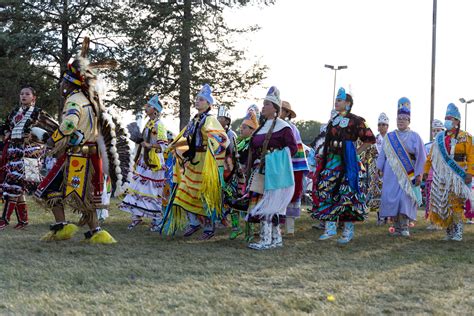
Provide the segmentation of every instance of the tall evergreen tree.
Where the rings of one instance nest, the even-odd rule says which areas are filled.
[[[3,0],[0,7],[1,35],[2,40],[6,38],[9,44],[9,52],[19,52],[17,56],[26,68],[18,68],[18,73],[23,76],[20,81],[29,80],[28,64],[38,71],[41,78],[58,83],[60,79],[60,74],[64,73],[68,61],[76,53],[82,42],[82,38],[86,35],[91,35],[92,43],[96,44],[95,52],[101,55],[113,55],[113,50],[116,45],[113,40],[121,31],[113,25],[121,10],[121,6],[113,1],[107,2],[88,0],[79,1],[73,0],[62,0],[40,1],[29,0],[21,1]],[[54,101],[57,114],[61,112],[62,108],[60,101],[59,92]],[[35,79],[31,83],[35,84]],[[109,32],[112,28],[113,32]]]
[[[38,80],[43,80],[41,86],[45,86],[54,82],[58,83],[68,61],[77,51],[85,35],[92,37],[93,51],[97,58],[116,58],[120,63],[120,69],[110,72],[111,84],[115,97],[112,102],[125,109],[139,110],[148,95],[159,92],[171,102],[179,102],[179,106],[171,106],[180,117],[181,127],[190,120],[191,99],[205,82],[213,85],[215,97],[229,105],[237,97],[242,97],[252,87],[263,79],[266,67],[250,60],[243,49],[233,42],[238,36],[255,31],[259,27],[235,28],[229,27],[223,19],[224,7],[258,4],[268,4],[274,1],[263,1],[240,0],[236,1],[186,0],[124,2],[85,0],[18,1],[0,0],[0,40],[7,39],[9,43],[7,55],[14,53],[23,67],[17,67],[19,76],[17,83],[30,79],[30,74],[37,73]],[[58,94],[52,102],[60,114],[61,108]],[[0,89],[0,102],[8,94]],[[0,60],[0,72],[7,68]],[[34,71],[27,68],[34,67]]]
[[[300,131],[300,135],[302,139],[303,143],[307,144],[311,143],[314,139],[315,137],[319,135],[320,127],[322,123],[317,121],[311,120],[306,121],[302,120],[300,121],[296,121],[295,124],[299,131]]]
[[[203,83],[208,83],[213,87],[215,96],[223,103],[230,104],[237,98],[244,96],[246,92],[264,78],[266,67],[257,61],[251,62],[244,49],[235,44],[235,39],[247,33],[257,31],[258,27],[254,25],[243,28],[230,27],[224,20],[223,14],[225,7],[239,5],[250,5],[254,1],[202,1],[182,0],[179,5],[175,0],[164,3],[153,1],[137,2],[129,12],[130,16],[126,23],[131,26],[127,33],[129,39],[124,45],[127,49],[122,50],[122,62],[121,72],[115,74],[117,90],[116,103],[124,106],[133,106],[138,112],[148,94],[159,93],[173,103],[179,102],[179,106],[171,106],[179,116],[181,129],[189,122],[192,99]],[[128,77],[128,81],[123,78]]]

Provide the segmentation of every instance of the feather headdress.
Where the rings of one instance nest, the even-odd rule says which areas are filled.
[[[79,54],[76,59],[69,63],[65,74],[64,79],[80,87],[93,106],[98,118],[100,134],[98,140],[99,147],[103,161],[103,170],[110,178],[112,182],[112,190],[115,196],[120,195],[125,189],[126,183],[131,181],[131,173],[133,166],[132,145],[129,141],[130,136],[127,130],[122,124],[119,118],[112,113],[103,103],[99,87],[101,83],[96,71],[97,70],[117,67],[118,63],[113,60],[106,60],[98,62],[90,63],[88,57],[90,39],[85,37]]]

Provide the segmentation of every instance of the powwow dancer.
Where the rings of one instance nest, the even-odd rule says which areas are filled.
[[[2,156],[1,171],[2,175],[0,188],[4,202],[4,207],[2,215],[0,219],[0,231],[10,224],[11,216],[15,211],[18,222],[14,229],[21,229],[28,225],[28,210],[25,198],[25,193],[36,187],[41,180],[41,159],[44,154],[44,143],[48,137],[47,131],[39,127],[44,127],[51,133],[57,125],[41,108],[35,105],[36,99],[36,92],[31,86],[27,86],[21,89],[20,96],[20,106],[15,108],[8,116],[3,128],[5,137],[5,144]]]
[[[232,180],[234,174],[236,170],[236,148],[237,134],[232,130],[231,125],[232,121],[230,112],[225,106],[221,105],[218,109],[217,119],[226,133],[230,145],[226,149],[226,153],[224,161],[224,174],[223,172],[224,181],[223,186],[225,190],[230,187],[229,185]],[[221,224],[228,227],[227,220],[227,216],[231,211],[228,207],[228,205],[224,204],[224,209]]]
[[[71,238],[78,229],[75,225],[67,222],[64,210],[65,205],[69,205],[74,211],[82,213],[79,225],[87,224],[90,230],[85,233],[85,241],[92,243],[102,243],[107,244],[116,242],[113,237],[99,226],[96,209],[105,208],[102,204],[102,195],[104,186],[103,167],[112,180],[113,190],[117,196],[121,193],[123,181],[128,180],[128,175],[131,165],[130,149],[128,143],[129,136],[124,129],[119,128],[103,105],[97,89],[97,77],[93,69],[114,66],[113,62],[88,64],[87,56],[89,44],[89,39],[85,37],[80,55],[67,65],[67,70],[64,74],[60,89],[65,101],[63,112],[63,119],[60,126],[53,134],[48,143],[53,146],[51,154],[58,153],[59,157],[55,165],[39,186],[35,194],[37,198],[51,208],[56,222],[50,226],[50,232],[41,239],[47,241],[65,240]],[[109,162],[103,164],[103,160]]]
[[[425,208],[425,219],[429,219],[429,208],[430,210],[429,203],[430,197],[431,185],[433,178],[433,170],[430,170],[427,177],[424,180],[424,186]],[[437,134],[445,130],[444,123],[440,120],[434,119],[431,126],[432,128],[432,140],[425,144],[425,152],[430,153],[433,142]],[[438,229],[438,226],[430,222],[426,230],[434,230]]]
[[[127,194],[119,207],[123,211],[131,213],[131,223],[127,229],[132,229],[143,221],[142,217],[147,217],[152,219],[150,231],[159,231],[162,218],[162,204],[164,197],[164,188],[166,180],[165,175],[167,167],[163,154],[167,147],[167,131],[160,119],[160,115],[163,109],[162,105],[159,99],[158,95],[154,95],[145,106],[145,112],[150,119],[146,124],[142,134],[143,140],[138,148],[134,174],[129,188],[127,188]]]
[[[461,116],[457,107],[451,103],[447,108],[444,126],[447,130],[437,134],[434,141],[424,169],[424,178],[427,178],[430,171],[433,170],[433,178],[431,186],[430,199],[430,211],[429,218],[433,223],[447,229],[445,240],[461,241],[463,237],[463,223],[465,219],[464,212],[465,202],[469,201],[473,206],[474,198],[471,186],[472,180],[474,173],[474,148],[472,136],[468,133],[460,129],[460,124]]]
[[[176,163],[176,159],[172,152],[166,150],[163,154],[163,159],[164,157],[166,167],[165,178],[166,182],[163,191],[163,198],[162,202],[163,202],[162,208],[164,212],[169,202],[171,192],[174,186],[173,177],[173,170]],[[175,137],[175,135],[169,129],[167,132],[167,140],[168,144],[172,143]]]
[[[382,177],[380,176],[376,166],[376,161],[378,156],[382,150],[384,138],[388,131],[389,125],[389,117],[384,113],[380,113],[378,120],[378,129],[379,133],[376,137],[376,142],[375,147],[376,149],[376,153],[375,157],[372,157],[371,163],[369,163],[368,171],[370,182],[368,193],[368,201],[367,205],[370,210],[375,210],[377,213],[377,224],[380,225],[384,223],[384,220],[380,216],[380,212],[379,212],[381,200],[382,186]]]
[[[109,205],[112,194],[112,186],[110,178],[105,174],[104,175],[104,186],[102,196],[102,205]],[[108,208],[102,208],[96,210],[98,220],[100,225],[102,225],[109,216],[109,212]]]
[[[354,235],[354,221],[363,221],[367,217],[366,208],[366,197],[360,186],[360,174],[361,168],[358,154],[375,142],[375,138],[371,130],[366,124],[364,119],[351,113],[353,102],[352,96],[346,93],[344,88],[340,88],[335,101],[335,108],[338,114],[329,121],[322,160],[318,166],[317,172],[318,176],[313,194],[313,217],[325,221],[325,231],[318,239],[325,240],[337,235],[336,222],[344,222],[344,228],[342,236],[337,242],[343,244],[350,242]],[[359,139],[363,144],[356,149],[355,144]]]
[[[314,164],[314,168],[312,168],[310,176],[312,180],[311,193],[313,196],[313,192],[317,189],[317,180],[320,172],[322,168],[316,168],[321,164],[323,160],[325,141],[327,132],[328,122],[320,126],[319,134],[313,141],[310,145],[314,148],[314,162],[310,163],[310,169],[312,164]],[[319,223],[313,224],[312,228],[323,230],[325,229],[325,221],[321,220],[318,220]],[[332,109],[330,115],[330,120],[336,117],[339,113],[334,109]],[[313,212],[314,202],[314,197],[312,200],[312,207],[307,210],[311,213]],[[307,160],[310,162],[310,159]]]
[[[2,161],[2,154],[4,146],[5,137],[4,133],[5,135],[6,128],[4,119],[0,118],[0,161]]]
[[[248,110],[247,114],[243,120],[240,129],[241,134],[236,146],[236,154],[235,158],[236,163],[233,175],[231,179],[225,187],[225,196],[224,201],[231,209],[230,214],[231,218],[232,230],[229,239],[232,240],[238,237],[243,232],[240,226],[240,213],[245,211],[246,212],[248,208],[248,191],[246,175],[247,173],[247,165],[249,153],[251,136],[258,127],[259,126],[256,111],[259,110],[252,106]],[[246,222],[245,231],[245,238],[247,242],[251,241],[253,238],[253,224]]]
[[[320,125],[320,130],[318,135],[313,141],[310,145],[311,146],[311,150],[308,156],[308,163],[310,168],[310,172],[309,177],[311,177],[312,184],[311,187],[311,192],[317,189],[316,188],[317,183],[316,183],[318,176],[316,173],[317,167],[320,163],[322,161],[324,149],[324,145],[327,131],[327,123]],[[318,219],[318,223],[312,225],[312,228],[324,230],[325,228],[325,222]],[[308,212],[312,212],[312,208],[308,208]]]
[[[272,85],[265,97],[261,114],[265,121],[254,133],[250,142],[249,166],[250,200],[247,221],[252,222],[260,222],[260,242],[248,244],[250,249],[261,250],[283,246],[283,242],[280,227],[280,220],[284,218],[288,204],[290,203],[294,192],[294,178],[291,157],[297,153],[297,144],[291,128],[285,121],[279,118],[282,103],[279,90]]]
[[[388,133],[384,139],[383,148],[377,160],[377,168],[383,172],[383,179],[382,197],[380,209],[380,216],[384,218],[388,217],[393,220],[394,226],[393,236],[401,236],[406,237],[410,236],[409,229],[409,220],[416,220],[417,206],[421,206],[421,192],[420,187],[421,181],[421,177],[426,159],[426,155],[421,137],[415,132],[410,130],[409,126],[410,122],[411,104],[408,98],[403,97],[398,101],[397,124],[397,130]]]
[[[231,125],[232,122],[230,113],[228,109],[224,106],[219,106],[218,111],[217,118],[219,122],[224,129],[226,133],[229,142],[229,146],[226,149],[226,157],[224,167],[225,165],[224,172],[224,181],[228,181],[232,173],[234,167],[233,164],[233,157],[235,154],[235,149],[237,137],[237,134],[232,130]]]
[[[195,116],[168,147],[175,151],[185,144],[190,148],[183,153],[184,162],[182,175],[178,163],[175,164],[174,179],[173,181],[176,185],[174,192],[171,196],[170,201],[163,219],[163,230],[167,233],[173,233],[178,229],[187,227],[184,233],[185,238],[191,236],[201,228],[201,222],[204,222],[204,231],[199,239],[204,240],[212,238],[215,232],[215,221],[222,219],[222,179],[225,153],[228,143],[226,133],[216,118],[210,113],[214,100],[211,94],[211,87],[206,83],[196,97],[195,106],[198,112]]]
[[[286,220],[286,233],[290,236],[294,236],[295,227],[294,229],[295,219],[299,217],[301,212],[301,201],[304,190],[303,184],[304,182],[304,178],[309,171],[308,164],[300,133],[295,124],[290,121],[296,117],[296,113],[291,108],[290,102],[282,101],[282,105],[281,109],[280,118],[286,121],[291,128],[297,143],[297,153],[292,158],[292,163],[295,182],[295,190],[291,201],[287,208],[285,222]]]
[[[314,178],[317,167],[322,158],[324,149],[324,145],[327,132],[327,128],[328,124],[324,123],[326,124],[321,124],[318,136],[316,137],[310,145],[311,149],[310,153],[308,156],[308,163],[310,170],[312,174],[311,176]]]

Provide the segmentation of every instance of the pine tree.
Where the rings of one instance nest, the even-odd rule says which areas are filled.
[[[115,102],[123,107],[130,106],[138,111],[146,101],[146,97],[158,93],[167,100],[173,103],[178,102],[180,106],[171,106],[174,110],[175,114],[179,114],[181,128],[189,122],[192,99],[204,83],[208,83],[214,88],[214,94],[220,102],[232,105],[235,98],[244,96],[247,91],[263,79],[267,68],[256,61],[250,64],[245,51],[233,43],[236,37],[259,29],[254,25],[244,28],[233,28],[227,25],[223,17],[224,8],[228,6],[241,5],[251,5],[254,1],[222,1],[220,5],[215,5],[216,1],[201,1],[183,0],[181,5],[174,1],[163,3],[155,1],[145,1],[135,4],[126,23],[131,26],[127,33],[129,40],[124,44],[127,49],[122,51],[122,70],[115,75],[117,89]],[[123,78],[128,77],[128,81]]]
[[[223,103],[231,105],[235,98],[244,96],[246,92],[264,78],[266,67],[256,61],[251,63],[244,50],[232,43],[238,36],[256,31],[259,27],[235,28],[229,27],[223,19],[224,7],[260,4],[266,5],[274,1],[220,1],[208,0],[154,1],[156,0],[122,2],[86,0],[15,1],[11,0],[1,0],[0,5],[0,42],[9,42],[3,55],[0,47],[0,58],[18,58],[18,80],[11,82],[12,86],[17,83],[30,80],[47,90],[50,97],[59,82],[68,61],[77,51],[85,35],[91,36],[93,58],[113,58],[119,61],[120,68],[109,73],[113,96],[112,102],[122,108],[139,111],[148,96],[159,93],[173,103],[179,102],[179,106],[171,107],[180,118],[180,125],[184,126],[189,120],[192,100],[203,83],[209,83],[214,89],[214,95]],[[59,114],[62,109],[57,89],[57,95],[49,101]],[[8,70],[8,65],[0,60],[0,71]],[[0,90],[0,101],[11,92]]]
[[[69,59],[76,54],[82,42],[82,38],[86,35],[90,35],[95,46],[95,53],[102,56],[112,56],[116,45],[113,38],[121,32],[112,25],[122,12],[120,5],[112,1],[107,2],[88,0],[79,1],[75,0],[25,1],[4,1],[0,5],[1,38],[10,44],[8,48],[9,52],[18,52],[17,56],[23,67],[18,68],[19,81],[28,81],[34,85],[42,86],[41,80],[29,77],[28,65],[37,71],[39,76],[48,82],[54,82],[59,83],[61,75],[65,70]],[[59,93],[56,89],[56,99],[50,100],[55,108],[58,115],[62,110]],[[113,33],[107,32],[113,28]],[[4,65],[0,65],[2,71]],[[3,92],[0,97],[4,97]]]

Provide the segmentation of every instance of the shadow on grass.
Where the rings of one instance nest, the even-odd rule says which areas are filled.
[[[228,230],[219,230],[216,237],[208,241],[197,241],[196,237],[164,237],[148,231],[146,224],[131,231],[127,230],[128,219],[127,214],[115,211],[103,226],[120,242],[114,245],[89,245],[81,243],[82,236],[78,234],[73,240],[47,243],[38,241],[42,234],[46,233],[52,216],[37,212],[31,214],[33,224],[24,231],[15,231],[9,227],[0,234],[0,255],[4,262],[0,275],[0,288],[4,302],[0,307],[0,313],[51,312],[59,305],[69,312],[106,310],[121,313],[296,313],[400,313],[409,310],[414,313],[465,311],[474,306],[467,293],[473,289],[472,268],[474,257],[472,250],[472,228],[467,226],[465,242],[441,242],[442,232],[426,232],[422,223],[412,231],[412,237],[407,239],[388,236],[387,227],[377,227],[372,220],[367,223],[356,225],[356,237],[349,245],[339,246],[334,239],[323,242],[316,240],[321,232],[311,228],[312,222],[306,214],[298,222],[295,238],[284,238],[284,248],[258,252],[248,249],[242,239],[228,241]],[[23,305],[16,304],[18,295],[28,297]],[[332,293],[337,301],[331,302],[325,298]]]

